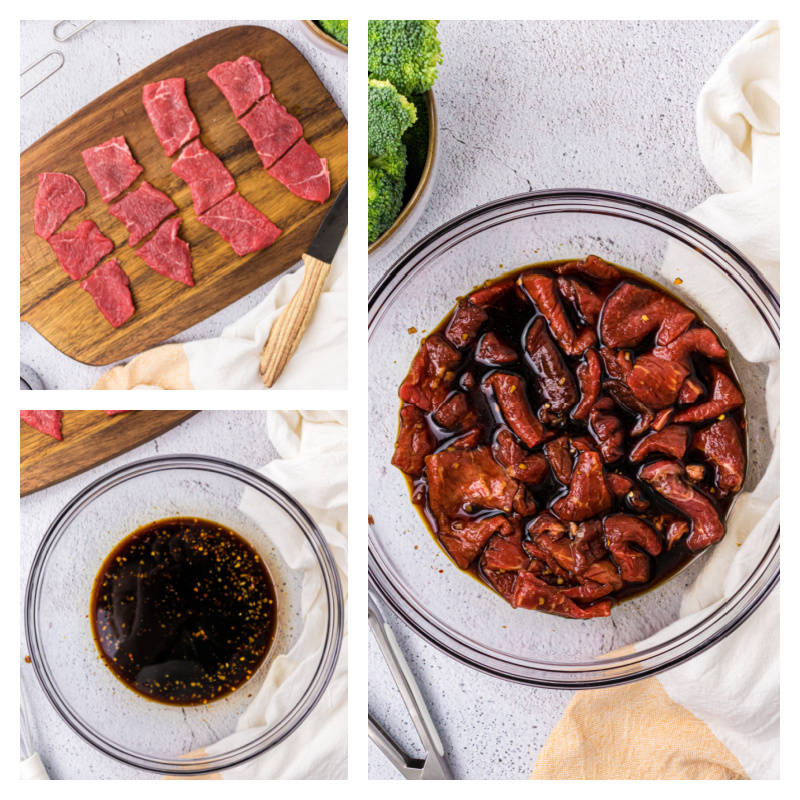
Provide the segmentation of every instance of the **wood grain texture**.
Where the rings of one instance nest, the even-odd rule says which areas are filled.
[[[260,368],[262,380],[267,388],[271,387],[278,378],[295,351],[311,320],[326,279],[331,269],[331,265],[304,253],[305,273],[300,286],[272,328],[262,353]]]
[[[20,419],[20,496],[24,496],[53,485],[94,467],[154,439],[192,416],[197,411],[134,411],[109,417],[103,410],[64,411],[62,422],[63,441],[59,441],[37,430]]]
[[[294,264],[306,250],[332,202],[348,177],[347,121],[307,62],[292,44],[272,30],[255,26],[238,26],[210,34],[171,53],[107,92],[41,138],[21,155],[20,316],[63,353],[84,363],[98,366],[127,358],[181,332],[249,293]],[[242,195],[284,231],[281,237],[266,250],[239,258],[222,238],[196,220],[189,187],[170,170],[173,159],[166,157],[143,107],[142,91],[145,84],[171,77],[186,78],[187,98],[199,122],[203,144],[219,156],[233,176]],[[261,62],[277,99],[302,122],[305,137],[321,157],[328,159],[331,178],[331,198],[322,205],[298,198],[266,173],[246,132],[240,126],[223,95],[206,74],[221,61],[234,60],[244,54]],[[187,287],[154,272],[127,245],[127,230],[109,213],[81,158],[81,151],[119,135],[125,136],[135,158],[145,170],[129,191],[136,189],[143,179],[168,194],[178,207],[183,223],[179,233],[192,247],[196,287]],[[136,311],[131,320],[115,331],[96,309],[90,296],[61,269],[49,245],[33,233],[33,209],[40,172],[63,171],[77,178],[87,196],[87,207],[73,214],[61,230],[71,229],[84,219],[93,219],[116,246],[113,253],[129,277]]]

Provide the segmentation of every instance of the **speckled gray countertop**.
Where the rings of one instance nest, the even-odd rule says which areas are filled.
[[[369,263],[369,282],[373,287],[398,255],[449,219],[486,202],[524,191],[562,187],[606,189],[636,195],[681,210],[688,210],[718,190],[701,163],[695,138],[695,102],[700,89],[730,48],[755,21],[626,21],[622,22],[536,21],[443,21],[439,27],[445,57],[435,89],[440,135],[438,174],[428,207],[415,229],[392,256]],[[462,779],[526,779],[542,746],[573,693],[525,687],[488,677],[462,666],[425,643],[384,608],[431,711],[456,778]],[[369,653],[369,710],[409,753],[421,755],[417,737],[380,652],[370,636]],[[380,752],[370,742],[369,773],[370,779],[401,779]]]
[[[296,20],[249,21],[245,20],[117,21],[98,21],[63,44],[56,43],[50,35],[55,21],[21,21],[20,40],[20,70],[29,66],[50,50],[59,49],[65,54],[65,63],[61,70],[20,101],[20,147],[22,151],[58,124],[121,81],[181,46],[213,31],[240,24],[261,25],[273,29],[291,41],[308,61],[343,112],[347,117],[347,59],[327,53],[310,42]],[[48,389],[87,389],[112,366],[91,367],[75,361],[59,352],[26,323],[20,323],[20,359],[37,372]],[[255,291],[170,340],[174,342],[185,342],[218,336],[225,326],[237,320],[257,305],[271,290],[276,278]],[[31,73],[22,82],[23,91],[35,82],[34,76],[46,74],[48,65],[42,64],[39,73]],[[71,30],[68,22],[57,31],[62,37]]]
[[[185,453],[209,455],[237,462],[252,468],[259,468],[278,457],[267,436],[266,413],[253,411],[222,412],[218,411],[203,411],[156,439],[107,463],[64,482],[21,499],[20,570],[20,588],[23,599],[28,573],[36,550],[49,525],[64,505],[82,489],[114,468],[158,454]],[[52,779],[118,779],[158,779],[159,776],[127,767],[99,753],[70,730],[45,697],[29,664],[23,662],[28,651],[24,636],[24,627],[21,622],[21,671],[30,708],[32,735],[36,747]]]

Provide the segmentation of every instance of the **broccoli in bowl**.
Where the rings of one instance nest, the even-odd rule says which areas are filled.
[[[315,20],[314,22],[326,33],[340,43],[347,47],[348,45],[348,20]]]
[[[441,48],[437,33],[438,20],[369,20],[368,25],[369,44],[368,61],[369,70],[368,89],[368,231],[370,245],[392,226],[413,194],[423,173],[427,157],[430,134],[430,122],[425,94],[430,90],[437,76],[437,67],[442,59]]]

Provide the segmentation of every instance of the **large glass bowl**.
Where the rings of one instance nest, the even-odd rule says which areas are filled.
[[[290,495],[259,473],[237,464],[204,456],[174,455],[143,460],[117,469],[81,491],[55,518],[36,553],[27,586],[25,628],[33,665],[43,689],[68,726],[101,752],[133,767],[171,775],[196,775],[224,770],[261,755],[293,733],[313,709],[330,681],[342,643],[343,597],[335,563],[323,537],[311,517]],[[105,557],[122,538],[145,523],[172,516],[196,516],[219,522],[243,536],[265,561],[277,589],[278,622],[275,641],[264,663],[250,680],[230,696],[204,706],[180,708],[146,700],[120,683],[102,662],[92,637],[89,616],[92,583]],[[237,721],[255,696],[274,660],[290,651],[303,636],[303,579],[307,587],[313,583],[325,613],[324,635],[317,641],[303,640],[304,652],[315,654],[299,679],[284,682],[281,714],[245,743],[220,754],[212,745],[235,731]],[[208,746],[215,755],[198,752]]]
[[[646,275],[679,296],[720,334],[744,389],[747,402],[749,464],[744,492],[760,483],[775,447],[768,433],[765,360],[776,356],[779,345],[779,302],[756,268],[736,249],[684,215],[638,198],[589,190],[559,190],[518,195],[487,204],[452,220],[426,237],[396,262],[371,294],[369,314],[369,361],[370,367],[369,446],[369,576],[372,587],[407,624],[430,643],[469,666],[512,681],[556,688],[591,688],[636,680],[682,663],[730,633],[752,613],[779,580],[779,529],[766,539],[749,575],[725,601],[704,619],[679,617],[682,596],[709,558],[706,552],[661,586],[613,609],[611,617],[580,621],[512,608],[507,602],[451,563],[426,529],[410,499],[405,477],[390,463],[398,425],[398,389],[425,332],[434,328],[453,308],[456,298],[488,279],[531,263],[596,255]]]

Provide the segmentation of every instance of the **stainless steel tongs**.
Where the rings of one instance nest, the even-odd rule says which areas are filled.
[[[369,714],[369,735],[371,739],[398,771],[408,780],[453,780],[453,775],[445,759],[443,746],[415,680],[401,651],[393,632],[382,615],[375,599],[370,591],[368,603],[369,625],[386,661],[426,752],[425,759],[410,758],[380,725]]]

